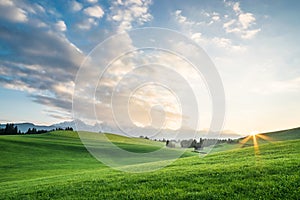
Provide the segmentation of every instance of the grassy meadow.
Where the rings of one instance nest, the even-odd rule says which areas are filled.
[[[299,199],[300,193],[300,129],[292,129],[292,130],[263,134],[268,136],[268,140],[257,137],[258,146],[253,147],[253,137],[243,144],[222,144],[213,149],[212,153],[202,157],[195,153],[188,151],[180,158],[168,166],[156,171],[144,173],[129,173],[109,168],[91,156],[81,142],[76,132],[64,131],[58,131],[37,135],[22,135],[0,136],[0,149],[1,153],[0,162],[0,199]],[[120,147],[133,152],[150,152],[162,147],[163,143],[137,138],[129,138],[111,134],[107,137]],[[141,164],[141,167],[159,164],[152,162]],[[177,150],[169,149],[170,153]]]

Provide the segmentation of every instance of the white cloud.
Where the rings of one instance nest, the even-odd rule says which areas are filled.
[[[254,23],[256,19],[254,17],[252,13],[242,13],[241,15],[240,13],[238,20],[239,18],[239,21],[244,29],[248,29],[252,24],[253,23]]]
[[[202,34],[198,32],[199,33],[195,33],[191,35],[191,39],[195,41],[195,42],[200,44],[201,43],[205,40],[202,38]]]
[[[63,32],[67,30],[67,27],[64,21],[60,20],[55,24],[56,29]]]
[[[231,6],[236,15],[236,19],[231,19],[223,24],[223,27],[227,33],[234,33],[244,39],[250,39],[254,37],[257,33],[261,31],[260,27],[256,29],[251,29],[254,24],[255,26],[256,19],[253,14],[248,12],[246,14],[240,7],[240,3],[238,2],[234,3],[230,2],[226,4],[230,6]]]
[[[193,40],[197,43],[202,46],[202,45],[206,47],[211,46],[217,47],[228,50],[229,51],[239,51],[239,52],[247,50],[246,49],[244,46],[234,45],[230,39],[222,37],[216,37],[210,38],[204,37],[201,33],[197,32],[198,33],[195,33],[190,36],[192,40]]]
[[[151,3],[151,0],[129,0],[125,1],[119,0],[115,2],[114,2],[110,8],[111,12],[110,20],[116,22],[118,25],[118,31],[121,32],[126,30],[130,30],[133,26],[134,25],[142,25],[147,22],[153,19],[152,15],[149,12],[149,7]]]
[[[250,39],[254,37],[256,35],[258,35],[256,34],[262,30],[260,29],[256,29],[252,30],[249,30],[245,32],[240,36],[244,39]]]
[[[40,27],[39,28],[43,27],[47,27],[47,24],[43,22],[40,21],[36,23],[36,27]]]
[[[185,16],[182,15],[182,10],[176,10],[174,13],[175,18],[178,23],[184,26],[193,26],[199,23],[196,23],[198,22],[189,19]]]
[[[8,88],[28,91],[35,102],[48,106],[53,109],[58,110],[62,110],[70,112],[72,95],[66,91],[68,87],[71,92],[72,81],[84,57],[77,47],[66,38],[64,34],[60,34],[51,30],[43,28],[39,28],[36,24],[30,23],[26,24],[28,29],[17,29],[13,26],[8,26],[0,30],[0,41],[5,41],[5,43],[14,53],[7,56],[0,61],[0,84]],[[64,30],[63,23],[58,21],[58,28]],[[2,76],[10,78],[8,79],[3,79]],[[12,60],[15,56],[17,58]]]
[[[0,1],[0,17],[1,17],[13,22],[27,22],[28,20],[27,14],[26,11],[16,6],[13,1],[1,0]]]
[[[37,14],[41,14],[46,12],[45,11],[44,7],[40,5],[37,3],[35,3],[31,5],[25,4],[25,2],[18,2],[18,7],[24,10],[29,13]]]
[[[223,27],[226,29],[230,29],[228,28],[236,22],[236,20],[234,19],[231,20],[223,24]]]
[[[193,40],[201,46],[202,46],[209,49],[213,49],[218,51],[224,49],[229,52],[237,51],[242,52],[246,50],[247,49],[243,46],[234,44],[231,39],[225,37],[220,33],[218,33],[214,31],[214,33],[208,36],[198,31],[197,24],[199,28],[200,27],[205,27],[206,29],[214,23],[217,22],[221,21],[220,13],[214,12],[209,13],[202,10],[201,15],[205,18],[201,18],[199,19],[203,21],[195,21],[187,17],[182,15],[182,11],[181,10],[177,10],[172,14],[174,15],[177,22],[186,33],[187,31],[187,35]],[[224,23],[224,27],[229,27],[237,21],[233,19],[228,22]],[[254,33],[255,34],[253,31],[252,35],[249,31],[249,34],[244,36],[247,37],[251,37]]]
[[[12,1],[6,0],[1,0],[0,3],[0,5],[5,6],[13,6],[14,5]]]
[[[92,3],[97,3],[99,1],[97,0],[87,0],[87,2]]]
[[[233,4],[233,9],[237,15],[242,12],[240,7],[240,3],[238,2],[237,2]]]
[[[220,21],[221,17],[220,19],[220,14],[216,12],[214,12],[208,16],[211,16],[211,20],[214,22]]]
[[[220,14],[216,12],[207,12],[203,10],[199,12],[200,14],[201,15],[197,17],[196,20],[184,15],[183,14],[182,10],[176,10],[176,11],[172,13],[172,14],[177,22],[178,23],[182,26],[186,26],[186,28],[190,27],[191,28],[195,28],[195,26],[209,26],[221,20]]]
[[[99,18],[103,17],[104,13],[103,9],[99,6],[97,4],[96,6],[85,8],[84,11],[85,14],[92,17]]]
[[[77,26],[79,29],[88,30],[92,28],[94,26],[98,25],[98,22],[93,18],[89,18],[82,21],[82,22],[77,24]]]
[[[212,37],[212,42],[216,44],[216,45],[224,48],[228,48],[227,47],[232,45],[231,42],[231,40],[227,38],[223,38],[215,37],[213,39]]]
[[[44,7],[40,6],[42,5],[36,4],[35,5],[35,10],[42,13],[45,13],[45,11]]]
[[[81,6],[83,5],[75,0],[71,2],[71,7],[72,11],[76,12],[81,10],[83,6]]]
[[[166,123],[167,128],[177,129],[181,122],[182,116],[180,110],[180,106],[170,91],[164,88],[160,89],[155,86],[154,88],[144,87],[131,95],[130,89],[134,89],[137,83],[162,81],[162,85],[166,85],[179,91],[178,95],[183,98],[187,97],[184,101],[190,102],[188,105],[192,105],[191,100],[187,96],[189,90],[187,90],[188,84],[182,82],[191,82],[193,86],[199,88],[201,84],[196,84],[199,80],[200,76],[185,60],[180,57],[160,51],[155,51],[149,54],[145,51],[140,51],[119,58],[118,60],[112,63],[102,76],[97,89],[95,97],[97,102],[96,107],[98,119],[104,119],[109,124],[115,123],[111,114],[111,95],[114,90],[120,95],[120,98],[115,98],[116,103],[113,104],[114,112],[119,110],[123,106],[128,104],[128,97],[132,98],[136,101],[130,102],[133,110],[129,110],[132,119],[136,124],[138,123],[142,126],[148,125],[151,120],[144,118],[153,106],[160,105],[163,107]],[[93,90],[89,93],[88,92],[91,85],[98,77],[96,72],[99,71],[99,66],[107,66],[106,63],[110,61],[122,52],[127,51],[136,47],[128,47],[134,43],[138,46],[137,42],[132,42],[135,38],[126,37],[110,41],[111,45],[114,47],[97,49],[92,54],[97,55],[101,54],[103,58],[92,56],[90,62],[95,64],[88,65],[91,69],[87,71],[93,74],[81,75],[88,78],[82,78],[83,89],[74,94],[78,103],[74,104],[80,107],[82,98],[90,94],[94,94]],[[195,53],[193,48],[185,43],[181,44],[175,44],[167,40],[164,42],[181,51],[188,51]],[[168,68],[153,67],[141,68],[136,67],[148,63],[159,63],[163,66],[171,66]],[[118,119],[126,120],[126,114],[129,112],[119,112]],[[166,75],[170,75],[170,72],[177,74],[175,77],[171,75],[168,79],[164,79]],[[121,126],[130,124],[117,120]],[[93,117],[86,110],[82,113],[87,113],[86,117]],[[185,78],[178,80],[178,74],[184,76]],[[88,100],[83,100],[85,108]],[[161,119],[154,116],[152,119],[156,120]],[[187,109],[195,110],[196,109],[188,107]],[[105,49],[104,53],[101,49]],[[84,93],[79,92],[84,90]],[[194,76],[196,73],[198,76]]]
[[[186,23],[187,19],[186,17],[182,16],[182,10],[176,10],[175,12],[175,16],[177,20],[180,24]]]
[[[89,16],[88,18],[84,18],[81,22],[77,23],[76,27],[83,30],[88,30],[92,28],[93,26],[97,26],[99,20],[96,20],[102,18],[104,16],[104,12],[102,8],[100,6],[96,5],[95,6],[91,6],[84,9],[83,12],[88,16]],[[91,1],[90,3],[92,3]]]
[[[217,21],[221,20],[220,19],[220,16],[216,15],[212,17],[212,20]]]
[[[246,48],[245,46],[237,45],[233,44],[231,39],[220,37],[215,37],[213,38],[212,38],[211,42],[215,45],[230,51],[233,52],[231,51],[238,52],[243,52],[247,49]]]

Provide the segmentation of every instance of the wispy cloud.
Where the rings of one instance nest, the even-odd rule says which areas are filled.
[[[181,30],[186,33],[189,37],[201,46],[211,48],[211,47],[216,48],[223,49],[227,51],[245,51],[246,47],[238,44],[234,44],[230,38],[220,31],[209,34],[205,34],[198,30],[209,29],[214,29],[210,26],[215,23],[219,24],[215,26],[223,26],[219,23],[223,23],[228,17],[228,16],[222,18],[218,12],[207,12],[203,11],[199,12],[201,17],[197,18],[197,20],[191,19],[183,14],[182,10],[177,10],[171,15],[174,15],[176,21],[180,26]],[[231,20],[228,24],[229,25],[235,21]]]
[[[207,12],[203,10],[199,12],[199,18],[197,19],[193,19],[185,15],[182,10],[177,10],[171,14],[175,17],[175,19],[180,25],[185,27],[188,28],[194,28],[202,26],[209,26],[216,22],[220,21],[221,17],[219,13],[217,12]]]
[[[201,23],[202,22],[197,22],[193,20],[188,19],[187,17],[182,14],[182,10],[177,10],[173,13],[175,17],[175,18],[179,24],[180,24],[184,26],[189,26],[200,25]]]

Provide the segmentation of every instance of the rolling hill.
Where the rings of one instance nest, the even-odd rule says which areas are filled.
[[[260,135],[264,135],[269,137],[272,141],[280,141],[287,140],[300,139],[300,127],[296,128],[285,130],[271,132],[265,133],[260,134]]]
[[[204,148],[204,152],[208,152],[211,153],[224,151],[241,148],[250,146],[254,146],[254,140],[255,138],[257,144],[272,143],[278,141],[293,140],[300,139],[300,127],[296,128],[265,133],[261,133],[254,135],[250,135],[246,137],[240,138],[236,140],[238,142],[230,144],[224,143],[216,145],[211,149],[209,148]]]
[[[144,173],[127,173],[110,168],[104,165],[91,156],[82,144],[76,132],[59,131],[38,135],[12,136],[0,136],[1,155],[0,160],[0,171],[1,175],[0,182],[0,199],[139,199],[297,199],[300,194],[300,140],[296,137],[288,136],[283,134],[294,134],[299,135],[299,130],[281,132],[269,133],[267,137],[276,137],[280,140],[259,144],[260,154],[255,154],[253,146],[241,148],[210,154],[201,158],[197,155],[187,152],[183,157],[178,159],[170,165],[160,170]],[[108,135],[112,142],[129,151],[137,152],[144,151],[153,151],[165,144],[136,138],[130,138],[114,135]],[[137,164],[137,168],[160,164],[157,162]]]

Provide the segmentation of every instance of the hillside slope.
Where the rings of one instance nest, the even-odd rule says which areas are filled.
[[[85,169],[95,169],[107,167],[95,159],[86,149],[79,138],[77,132],[67,131],[55,131],[46,134],[30,135],[18,135],[0,136],[0,150],[1,154],[0,161],[0,171],[1,173],[0,182],[27,179],[48,176],[54,176],[63,173],[73,173]],[[137,138],[129,138],[122,136],[111,134],[106,134],[107,137],[119,147],[131,152],[143,153],[155,151],[165,145],[163,143]],[[120,160],[130,163],[131,161],[135,161],[138,163],[143,163],[144,161],[135,160],[135,158],[130,158],[133,160],[128,160],[128,158],[124,158],[120,155],[114,155]],[[185,152],[181,157],[193,156],[197,154],[190,152]],[[165,150],[171,154],[175,151],[172,149]],[[103,149],[107,148],[104,143]]]
[[[216,145],[211,149],[207,148],[209,149],[204,148],[204,152],[212,153],[225,151],[230,150],[237,149],[250,146],[254,146],[254,140],[256,141],[257,145],[259,145],[267,143],[271,143],[279,141],[293,140],[300,139],[300,127],[296,128],[278,131],[263,133],[256,134],[255,136],[251,135],[241,138],[237,139],[237,143],[226,144],[228,143],[223,143]]]
[[[105,166],[92,157],[84,148],[76,136],[65,136],[61,133],[51,134],[28,136],[10,136],[0,137],[1,155],[0,161],[1,183],[0,199],[24,199],[28,198],[41,199],[128,199],[243,199],[295,199],[299,197],[300,177],[300,140],[268,143],[260,145],[260,155],[255,154],[253,147],[250,147],[218,153],[211,154],[203,158],[197,156],[181,158],[169,166],[157,171],[147,173],[133,174],[114,170]],[[155,165],[155,163],[143,164],[146,165]]]
[[[271,140],[276,141],[292,140],[296,139],[300,139],[300,127],[296,128],[285,130],[271,132],[265,133],[260,134],[263,135],[267,136],[271,138]]]

